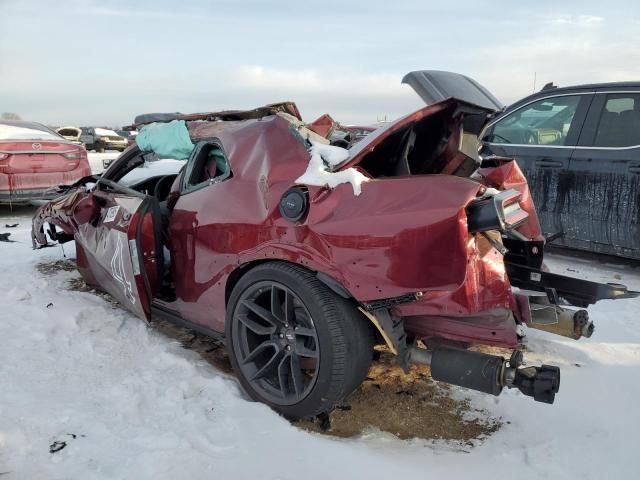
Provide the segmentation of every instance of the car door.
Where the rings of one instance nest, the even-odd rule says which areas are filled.
[[[136,315],[148,321],[151,317],[151,302],[158,290],[163,268],[160,223],[157,203],[154,198],[127,188],[107,179],[100,179],[91,194],[96,208],[91,220],[79,225],[76,239],[82,250],[81,254],[97,284],[115,298],[123,306]]]
[[[578,139],[588,107],[593,95],[589,93],[548,95],[531,101],[500,117],[484,131],[481,155],[486,158],[494,155],[514,158],[526,176],[538,214],[543,234],[548,235],[575,229],[575,221],[573,215],[572,206],[568,201],[572,182],[569,169],[571,156]],[[559,244],[565,241],[561,238]]]
[[[628,91],[624,92],[603,90],[597,92],[589,110],[586,122],[570,163],[570,170],[575,181],[570,198],[576,217],[579,221],[576,229],[570,232],[571,240],[575,247],[597,252],[640,258],[640,91]]]
[[[255,184],[248,182],[233,182],[229,159],[219,138],[198,142],[191,155],[180,178],[180,194],[172,210],[168,229],[171,240],[172,266],[173,277],[180,280],[175,282],[178,312],[182,317],[216,331],[223,331],[225,314],[224,284],[219,281],[224,276],[229,265],[238,265],[237,247],[250,240],[246,237],[248,230],[244,224],[247,218],[246,208],[247,202],[234,200],[241,197],[255,198]],[[215,294],[221,292],[223,299]],[[229,248],[230,243],[234,243],[234,248]]]

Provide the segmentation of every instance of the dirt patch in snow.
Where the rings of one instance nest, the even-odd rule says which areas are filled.
[[[429,367],[413,366],[407,375],[396,364],[393,356],[384,347],[378,351],[379,357],[373,364],[365,381],[346,401],[327,416],[295,422],[296,426],[306,430],[343,438],[359,436],[376,430],[390,433],[401,439],[420,438],[430,440],[444,440],[457,442],[464,447],[472,447],[475,440],[481,440],[500,428],[501,422],[484,411],[473,409],[467,401],[452,398],[449,394],[450,388],[445,384],[438,384],[431,379]],[[179,342],[183,348],[195,351],[206,361],[216,368],[228,374],[233,373],[225,347],[221,341],[162,320],[151,323],[155,330]],[[111,296],[86,284],[80,276],[67,280],[67,289],[74,291],[93,293],[103,298],[116,308],[120,308]],[[60,260],[55,262],[37,264],[36,269],[47,276],[60,271],[75,271],[75,260]]]
[[[69,272],[77,270],[76,262],[72,259],[66,259],[43,263],[36,264],[36,269],[41,273],[45,275],[51,275],[56,273],[60,271],[64,271]]]
[[[324,419],[304,420],[297,423],[299,427],[309,430],[339,437],[352,437],[375,430],[388,432],[402,439],[418,438],[456,441],[468,446],[474,446],[473,440],[482,439],[499,429],[501,425],[499,419],[493,418],[485,411],[473,409],[467,401],[454,399],[449,396],[449,387],[443,384],[437,384],[431,379],[429,367],[412,366],[409,374],[405,374],[395,363],[392,355],[383,351],[379,359],[374,362],[365,381],[344,403],[329,415],[329,423]]]

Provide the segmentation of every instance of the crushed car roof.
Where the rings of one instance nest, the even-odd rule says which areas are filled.
[[[123,127],[124,130],[135,130],[144,125],[159,122],[169,122],[175,120],[195,121],[199,120],[212,121],[220,120],[226,121],[256,119],[282,112],[294,116],[301,121],[301,116],[297,107],[294,102],[288,101],[285,102],[275,103],[248,110],[225,110],[214,112],[208,112],[185,114],[177,112],[175,113],[154,113],[144,114],[136,116],[132,125]]]

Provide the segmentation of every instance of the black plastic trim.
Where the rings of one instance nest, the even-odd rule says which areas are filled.
[[[505,266],[511,285],[520,288],[537,291],[547,292],[551,289],[555,290],[556,294],[571,304],[583,308],[600,300],[607,299],[613,299],[634,298],[640,296],[640,292],[628,290],[626,286],[618,284],[604,284],[565,276],[543,271],[537,268],[527,266],[505,261]]]
[[[183,318],[180,314],[175,311],[160,305],[155,302],[151,304],[152,315],[159,317],[173,324],[196,331],[197,332],[214,338],[223,341],[225,337],[224,332],[219,332],[202,325],[190,321]]]

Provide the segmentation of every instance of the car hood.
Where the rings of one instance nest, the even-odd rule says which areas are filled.
[[[401,82],[407,84],[429,105],[451,98],[455,98],[477,106],[491,112],[499,111],[504,108],[500,101],[488,90],[474,79],[464,75],[452,72],[433,70],[412,71],[404,76]]]

